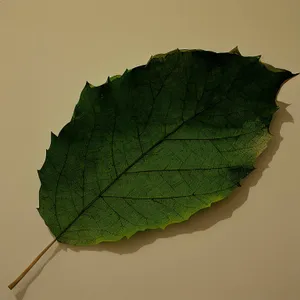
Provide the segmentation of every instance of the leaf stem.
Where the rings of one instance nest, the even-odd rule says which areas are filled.
[[[39,260],[47,251],[56,241],[56,237],[49,245],[44,248],[41,252],[32,262],[11,284],[8,285],[8,287],[11,291],[25,276],[31,269]]]

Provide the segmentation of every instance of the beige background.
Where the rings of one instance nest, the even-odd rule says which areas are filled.
[[[39,182],[36,171],[43,163],[50,140],[50,130],[56,133],[68,122],[86,80],[96,85],[103,83],[107,77],[148,61],[150,55],[178,48],[199,48],[217,51],[227,51],[238,45],[244,55],[263,55],[264,61],[295,72],[300,72],[300,0],[215,1],[138,0],[114,1],[90,0],[0,0],[0,136],[1,140],[0,166],[1,207],[0,224],[0,299],[35,300],[71,299],[140,300],[167,299],[244,300],[300,300],[300,201],[299,197],[300,113],[300,76],[287,83],[280,92],[278,100],[291,104],[285,110],[283,103],[271,128],[275,136],[268,150],[259,160],[256,170],[230,199],[204,212],[199,213],[186,223],[169,227],[165,230],[138,234],[128,241],[87,248],[73,248],[55,245],[14,291],[8,290],[7,286],[53,238],[37,212]]]

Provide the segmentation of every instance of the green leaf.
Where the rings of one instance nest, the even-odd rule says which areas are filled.
[[[108,79],[106,83],[98,87],[86,83],[71,120],[61,131],[58,136],[51,134],[51,145],[46,155],[46,160],[39,174],[41,180],[39,213],[59,242],[77,245],[96,244],[103,241],[116,241],[147,229],[164,228],[169,224],[182,222],[198,211],[227,197],[254,168],[256,158],[262,153],[271,137],[269,127],[274,112],[278,109],[275,99],[282,84],[295,75],[288,71],[271,67],[260,62],[260,57],[242,57],[237,48],[228,53],[217,53],[200,50],[177,50],[151,57],[148,63]]]

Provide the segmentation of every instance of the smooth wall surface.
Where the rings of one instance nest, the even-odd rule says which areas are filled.
[[[161,0],[143,1],[139,0],[115,1],[89,0],[0,0],[0,185],[1,189],[0,232],[0,299],[35,300],[82,300],[97,299],[114,300],[193,299],[218,300],[300,300],[300,200],[299,193],[300,141],[300,76],[291,80],[281,90],[277,100],[290,105],[281,104],[271,128],[274,138],[269,147],[257,163],[257,169],[230,198],[207,211],[201,212],[185,223],[168,227],[165,231],[154,231],[138,234],[128,241],[87,248],[80,248],[55,245],[14,290],[6,288],[53,238],[37,212],[39,181],[36,170],[42,166],[50,140],[50,131],[57,133],[69,120],[86,80],[98,86],[109,76],[121,73],[127,68],[146,63],[151,55],[179,48],[199,48],[221,52],[230,50],[238,44],[243,55],[262,55],[263,61],[296,72],[300,72],[300,0],[263,0],[191,1]]]

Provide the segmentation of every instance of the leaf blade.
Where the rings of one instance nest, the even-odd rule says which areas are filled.
[[[254,167],[255,160],[265,148],[270,138],[268,130],[273,114],[277,109],[275,98],[282,84],[294,75],[287,71],[276,72],[260,63],[258,57],[243,57],[234,53],[217,53],[200,50],[177,50],[152,57],[146,65],[134,68],[98,87],[93,87],[87,83],[76,106],[71,122],[64,127],[57,138],[53,137],[44,165],[39,173],[41,181],[39,212],[58,241],[71,244],[93,244],[103,241],[115,241],[125,236],[129,237],[137,231],[156,228],[163,228],[169,224],[184,221],[197,211],[225,198]],[[189,207],[183,202],[188,199]]]

